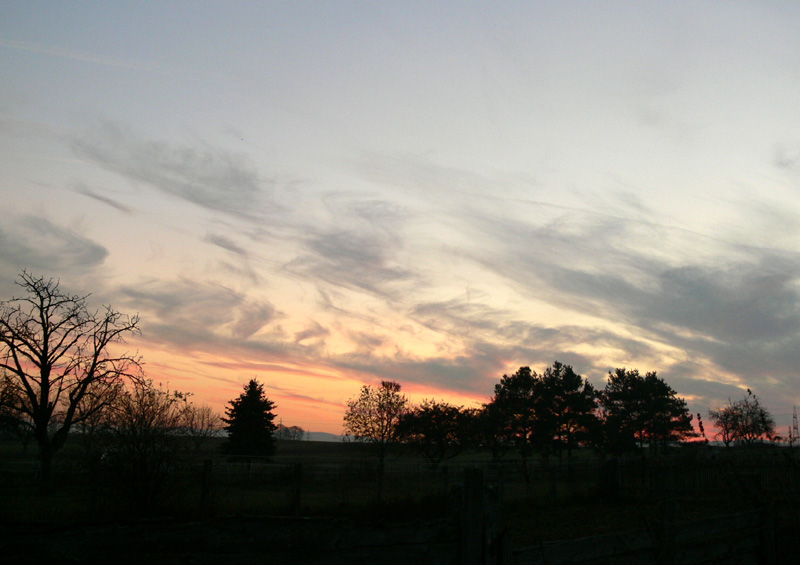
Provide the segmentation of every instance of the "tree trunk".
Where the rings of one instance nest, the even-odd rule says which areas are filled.
[[[52,476],[52,465],[54,450],[49,441],[39,442],[39,454],[40,464],[39,473],[40,487],[43,491],[47,492],[51,490],[53,485]]]

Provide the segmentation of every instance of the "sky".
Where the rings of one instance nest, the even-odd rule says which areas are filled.
[[[254,377],[264,384],[280,422],[340,434],[345,403],[364,385],[396,379],[412,401],[433,397],[469,407],[488,401],[500,376],[527,365],[540,372],[558,359],[602,388],[609,369],[624,367],[656,372],[701,416],[752,388],[785,434],[800,396],[800,5],[795,2],[353,2],[349,1],[235,2],[48,2],[4,0],[0,14],[0,298],[11,298],[21,270],[59,280],[62,288],[140,317],[142,334],[126,344],[143,356],[148,377],[221,410]]]

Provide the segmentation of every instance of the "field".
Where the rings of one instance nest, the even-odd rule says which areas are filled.
[[[67,446],[57,462],[54,489],[43,493],[36,480],[35,446],[26,453],[15,442],[0,443],[0,517],[7,531],[30,532],[81,524],[85,527],[100,524],[133,524],[148,520],[197,521],[218,519],[322,520],[324,524],[344,520],[349,523],[402,525],[459,520],[466,469],[479,469],[495,501],[497,527],[512,548],[529,547],[550,542],[645,528],[659,529],[667,515],[676,522],[768,508],[775,519],[771,524],[779,538],[797,526],[796,502],[800,499],[800,476],[793,451],[733,452],[714,453],[694,447],[678,449],[666,458],[623,460],[614,466],[612,475],[594,454],[581,451],[570,461],[532,459],[525,472],[520,461],[509,457],[494,463],[486,452],[470,452],[445,462],[439,469],[430,470],[425,461],[410,450],[398,450],[388,459],[381,497],[378,501],[375,462],[367,445],[332,442],[281,441],[273,458],[231,462],[219,454],[219,441],[210,441],[199,453],[188,449],[174,463],[162,483],[135,488],[98,462],[87,467],[76,444]]]
[[[592,533],[609,529],[608,513],[615,510],[601,501],[597,491],[597,462],[593,455],[579,454],[573,463],[571,476],[566,471],[566,462],[550,461],[547,467],[538,462],[532,463],[530,483],[526,483],[518,461],[510,458],[493,465],[487,453],[467,453],[445,462],[436,470],[430,470],[425,460],[408,450],[401,450],[388,458],[381,501],[376,500],[375,462],[368,445],[333,442],[279,441],[275,457],[232,463],[219,453],[219,440],[211,440],[200,453],[186,452],[166,479],[153,508],[145,509],[146,516],[192,517],[213,515],[236,516],[298,516],[364,517],[395,521],[424,517],[441,518],[455,511],[457,494],[466,467],[482,467],[493,484],[502,491],[502,502],[521,541],[531,529],[538,532],[537,539],[555,539],[568,535]],[[43,493],[36,482],[36,446],[29,446],[27,454],[14,442],[0,444],[2,474],[0,520],[21,523],[57,523],[128,518],[138,509],[126,497],[128,489],[99,465],[89,471],[82,463],[78,447],[68,445],[57,460],[54,491]],[[623,513],[615,523],[624,524],[627,514]],[[537,521],[545,507],[549,516]],[[535,524],[535,528],[524,527],[523,522]],[[552,513],[559,514],[559,520],[552,520]]]

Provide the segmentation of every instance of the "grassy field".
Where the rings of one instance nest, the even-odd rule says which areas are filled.
[[[589,452],[579,452],[570,466],[555,459],[530,462],[527,480],[519,461],[510,458],[493,465],[487,452],[470,452],[445,462],[441,468],[432,471],[414,451],[398,449],[387,461],[382,498],[377,500],[375,461],[368,445],[333,442],[279,441],[273,458],[231,462],[219,452],[220,440],[209,441],[198,453],[187,445],[156,492],[153,502],[144,507],[132,487],[101,464],[87,465],[77,441],[67,445],[56,461],[55,485],[51,491],[43,493],[36,479],[36,447],[31,445],[26,453],[15,441],[0,442],[0,521],[8,524],[55,525],[79,522],[92,523],[159,517],[195,519],[213,516],[299,516],[345,518],[374,521],[416,521],[456,516],[465,468],[478,466],[500,500],[500,520],[515,546],[638,528],[657,522],[663,514],[664,498],[643,496],[607,500],[599,480],[599,460]],[[733,492],[728,499],[683,495],[679,505],[679,518],[715,515],[737,509],[737,498]],[[697,467],[685,452],[676,452],[672,459],[686,469]]]

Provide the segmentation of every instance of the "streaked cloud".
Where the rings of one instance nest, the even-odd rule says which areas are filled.
[[[247,250],[240,246],[230,239],[222,235],[208,234],[206,237],[206,241],[221,248],[241,256],[246,257],[248,254]]]
[[[184,343],[189,334],[197,344],[218,334],[228,335],[237,340],[247,339],[273,321],[277,315],[275,308],[269,303],[253,302],[240,293],[221,285],[184,280],[171,281],[144,281],[136,286],[124,286],[119,291],[120,296],[129,306],[137,308],[146,320],[142,326],[156,328],[159,339]]]
[[[126,214],[130,214],[134,211],[129,207],[84,185],[76,186],[74,190],[78,193],[93,199]]]
[[[287,425],[319,407],[328,431],[340,431],[337,411],[362,383],[394,378],[416,392],[484,401],[501,375],[526,363],[539,371],[558,358],[601,386],[608,370],[618,365],[656,371],[690,401],[694,413],[750,388],[782,414],[800,399],[794,375],[800,363],[800,208],[798,176],[800,116],[797,107],[800,10],[787,6],[625,5],[611,13],[601,7],[534,3],[476,7],[374,4],[358,13],[333,5],[203,5],[189,26],[181,6],[141,7],[135,18],[116,3],[99,12],[80,5],[43,10],[22,2],[0,20],[3,86],[0,90],[0,183],[4,212],[0,222],[0,274],[4,293],[22,268],[61,278],[66,288],[141,315],[143,334],[137,343],[154,373],[165,373],[220,406],[254,376],[269,381]]]
[[[406,281],[414,276],[412,271],[393,260],[398,247],[397,241],[375,233],[370,234],[351,231],[332,231],[313,235],[305,242],[310,253],[294,261],[288,267],[308,276],[312,276],[334,285],[360,289],[376,294],[389,294],[393,292],[392,283]]]
[[[177,146],[165,142],[144,140],[139,137],[128,127],[105,120],[100,128],[82,137],[73,139],[72,145],[77,155],[105,169],[169,195],[192,203],[212,211],[221,212],[244,219],[255,220],[262,212],[270,210],[271,205],[267,198],[269,184],[255,169],[246,156],[225,151],[189,145]]]
[[[6,219],[0,229],[0,260],[4,265],[4,273],[13,279],[23,269],[58,277],[66,277],[99,267],[109,255],[107,249],[73,230],[59,225],[44,217],[27,216],[19,219]]]
[[[166,75],[170,73],[167,69],[154,64],[149,64],[126,58],[113,57],[106,55],[102,55],[83,50],[57,46],[34,42],[0,38],[0,47],[32,53],[40,54],[82,62],[86,62],[106,66]]]

